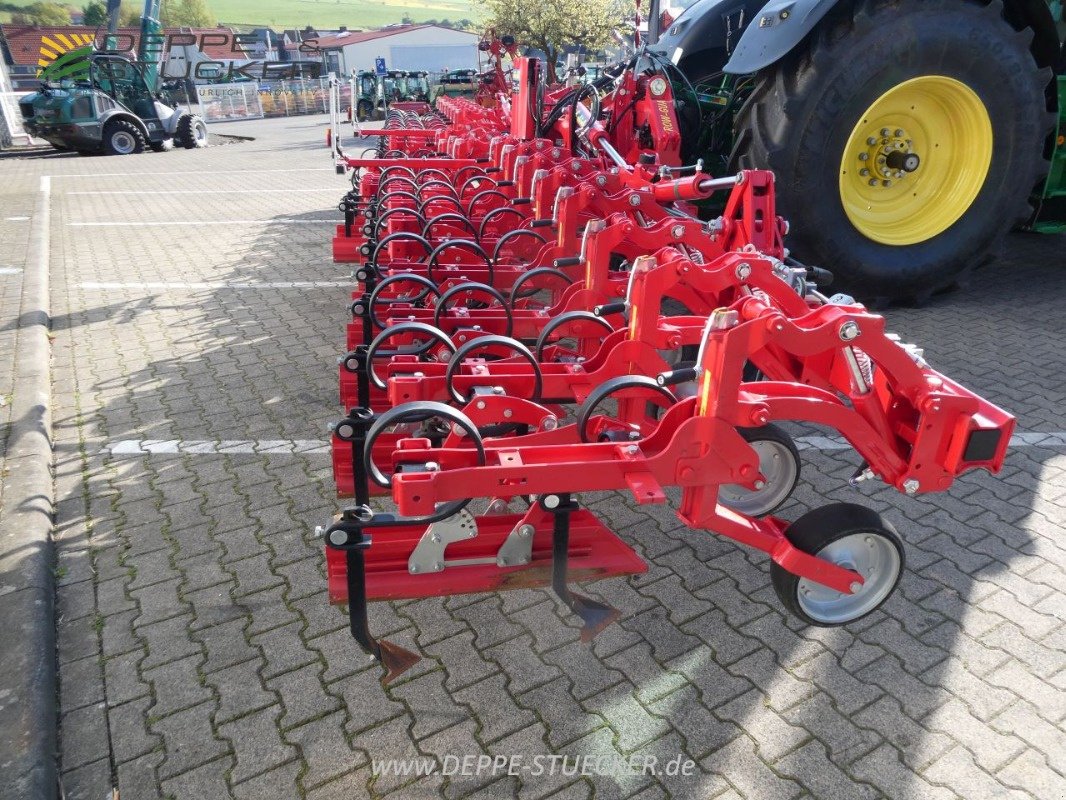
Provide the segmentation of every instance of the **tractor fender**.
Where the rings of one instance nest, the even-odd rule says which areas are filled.
[[[149,141],[149,132],[147,127],[143,120],[134,114],[125,110],[120,108],[116,108],[104,112],[99,119],[101,134],[112,120],[119,119],[127,120],[137,126],[141,131],[144,136],[146,141]]]
[[[765,4],[767,0],[697,0],[662,31],[657,43],[651,48],[677,65],[683,60],[699,63],[706,61],[698,54],[713,50],[718,52],[711,58],[718,70],[733,47],[740,41],[742,31]]]
[[[766,4],[749,24],[724,68],[725,72],[737,74],[751,74],[770,66],[795,48],[815,27],[838,2],[838,0],[776,0]]]
[[[775,0],[766,4],[750,21],[724,68],[725,72],[736,74],[751,74],[770,66],[792,51],[841,0]],[[1054,66],[1059,58],[1060,41],[1049,5],[1045,0],[1002,0],[1008,15],[1017,27],[1027,27],[1033,30],[1034,40],[1031,48],[1035,59],[1040,67]]]

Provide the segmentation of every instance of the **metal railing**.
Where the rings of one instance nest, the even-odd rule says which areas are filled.
[[[326,77],[314,79],[280,80],[260,83],[257,88],[263,117],[273,117],[328,113],[329,92],[328,81]],[[350,103],[350,91],[346,97],[342,97],[342,101],[346,108]]]
[[[329,89],[328,76],[316,79],[259,82],[259,94],[263,117],[273,117],[325,113],[329,113]],[[439,92],[451,95],[473,93],[475,84],[442,84],[441,79],[447,72],[429,73],[430,96],[434,97]],[[342,77],[339,86],[338,109],[343,113],[353,105],[351,80]]]
[[[198,85],[197,96],[201,116],[208,122],[263,118],[264,112],[260,88],[257,82]]]

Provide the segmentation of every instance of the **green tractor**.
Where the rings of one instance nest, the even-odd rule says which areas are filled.
[[[79,54],[85,63],[84,75],[52,80],[46,69],[40,91],[20,99],[24,128],[33,136],[44,139],[59,150],[71,150],[86,154],[128,155],[143,152],[146,147],[160,152],[174,145],[191,149],[207,146],[206,124],[196,115],[179,111],[164,102],[150,89],[145,77],[145,66],[119,53],[97,51]]]
[[[430,88],[428,72],[422,71],[410,71],[406,73],[405,87],[403,99],[407,101],[426,102],[430,102]]]
[[[108,0],[109,27],[104,49],[83,47],[64,54],[45,67],[40,74],[42,85],[39,91],[19,99],[24,129],[33,136],[44,139],[58,150],[71,150],[86,154],[126,155],[143,152],[146,147],[158,151],[169,149],[173,144],[190,149],[204,147],[209,140],[206,125],[199,116],[178,110],[176,104],[166,103],[159,89],[162,29],[158,19],[161,0],[145,0],[141,21],[137,59],[115,50],[120,0]]]
[[[792,224],[790,243],[799,259],[832,266],[841,285],[870,299],[919,301],[967,279],[973,269],[992,259],[1006,232],[1020,226],[1048,233],[1066,231],[1066,27],[1061,0],[698,0],[661,31],[651,31],[650,58],[673,77],[686,163],[699,159],[720,174],[751,166],[774,169],[779,207]]]
[[[385,105],[382,83],[375,73],[368,71],[360,71],[354,75],[352,84],[355,102],[353,110],[359,122],[363,122],[383,118]]]

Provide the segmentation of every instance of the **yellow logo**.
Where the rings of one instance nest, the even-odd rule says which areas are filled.
[[[52,36],[42,35],[39,52],[38,69],[38,74],[46,67],[50,65],[59,56],[71,50],[88,45],[92,45],[94,41],[93,34],[72,33],[68,34],[57,33]]]

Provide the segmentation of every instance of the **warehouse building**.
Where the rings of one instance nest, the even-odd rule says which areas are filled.
[[[315,47],[321,52],[326,70],[346,75],[354,70],[373,70],[376,58],[384,58],[389,70],[424,70],[434,72],[477,67],[477,46],[480,39],[478,34],[435,25],[401,25],[367,32],[343,31],[305,42],[305,47]]]

